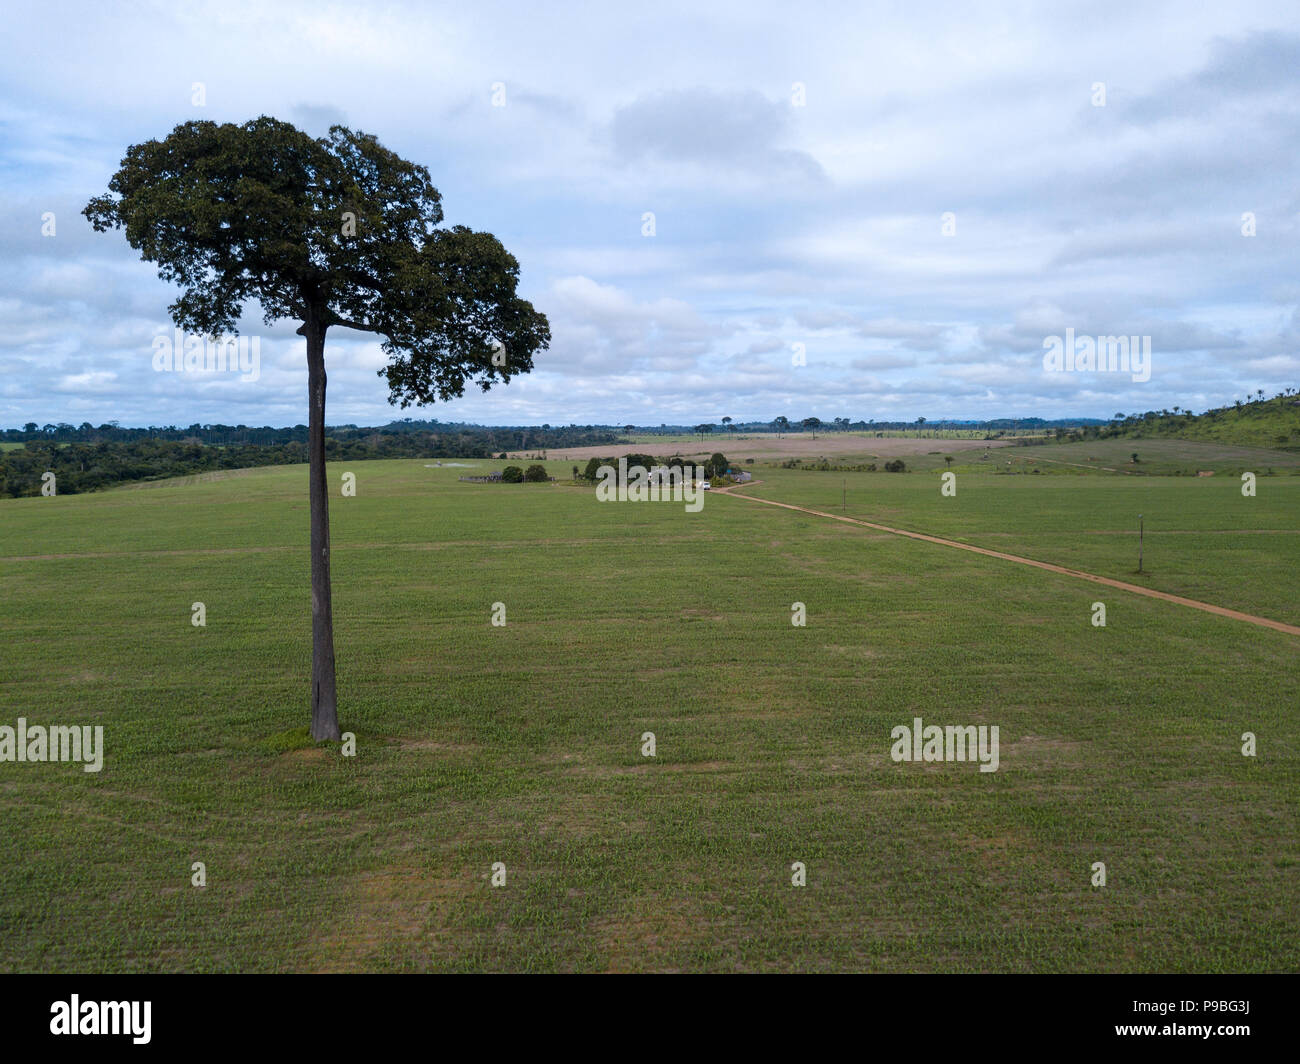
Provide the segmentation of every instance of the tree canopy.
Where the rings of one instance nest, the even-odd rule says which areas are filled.
[[[391,362],[379,372],[387,378],[391,400],[403,406],[457,398],[471,379],[484,389],[531,369],[533,354],[550,343],[547,319],[515,294],[519,265],[494,236],[458,226],[443,229],[441,198],[425,167],[404,160],[369,135],[336,126],[318,140],[284,122],[264,116],[240,125],[193,121],[177,126],[167,138],[130,146],[105,195],[92,199],[83,212],[97,231],[121,227],[130,245],[159,267],[159,276],[184,290],[168,310],[177,325],[203,335],[234,333],[245,303],[256,299],[267,323],[286,318],[380,334]]]

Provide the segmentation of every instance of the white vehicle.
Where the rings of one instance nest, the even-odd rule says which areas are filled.
[[[710,490],[710,482],[706,480],[701,483],[701,490]]]

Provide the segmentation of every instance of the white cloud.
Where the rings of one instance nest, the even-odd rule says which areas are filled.
[[[653,10],[511,3],[432,9],[422,4],[153,4],[113,11],[85,2],[9,11],[12,50],[0,79],[0,178],[0,425],[63,420],[73,407],[95,422],[298,421],[305,419],[303,346],[291,322],[266,327],[251,307],[240,330],[263,338],[263,379],[253,387],[161,381],[148,365],[148,344],[177,294],[115,234],[94,234],[78,211],[105,186],[128,145],[195,118],[237,122],[269,112],[316,132],[344,120],[432,170],[450,221],[494,231],[520,259],[525,293],[550,317],[554,341],[530,376],[428,411],[438,418],[489,421],[697,420],[725,407],[734,417],[773,416],[1110,415],[1108,406],[1208,404],[1296,383],[1298,286],[1290,282],[1300,221],[1293,144],[1300,131],[1300,43],[1291,0],[1212,7],[1083,2],[1045,7],[841,8],[792,16],[787,4],[661,2]],[[1092,334],[1152,334],[1160,369],[1138,395],[1124,399],[1122,385],[1028,373],[1046,336],[1069,327]],[[375,340],[335,329],[327,341],[332,418],[375,422],[390,418]],[[788,356],[792,342],[806,343],[810,364],[796,371]],[[40,236],[41,213],[57,214],[58,236]],[[1257,214],[1257,236],[1240,236],[1241,212]],[[1093,82],[1107,83],[1107,107],[1090,106]],[[639,235],[644,210],[656,212],[657,236]],[[507,107],[491,106],[493,83],[506,85]],[[204,108],[190,102],[193,81],[208,89]],[[806,86],[806,107],[792,106],[793,82]],[[956,215],[955,235],[940,232],[945,211]]]

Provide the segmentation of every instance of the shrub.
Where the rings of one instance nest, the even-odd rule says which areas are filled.
[[[549,481],[549,476],[544,467],[539,464],[533,464],[528,467],[523,476],[523,480],[527,482],[545,482]]]
[[[906,468],[902,459],[898,459],[885,463],[884,470],[888,472],[904,472]]]
[[[524,477],[523,470],[517,466],[508,466],[503,469],[501,478],[503,483],[519,483],[523,481]]]
[[[598,472],[601,466],[606,463],[604,459],[593,457],[588,462],[586,466],[584,475],[585,479],[592,481],[596,480],[598,476]]]

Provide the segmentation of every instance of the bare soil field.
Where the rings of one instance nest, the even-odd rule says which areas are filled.
[[[941,451],[945,454],[1007,445],[1010,441],[919,437],[877,437],[856,433],[834,433],[821,435],[799,434],[780,437],[774,434],[715,435],[702,443],[652,442],[557,449],[548,452],[548,459],[585,462],[592,457],[618,456],[632,452],[661,457],[677,456],[706,458],[719,450],[730,458],[781,459],[799,457],[815,458],[856,457],[883,459]],[[508,452],[510,459],[523,459],[537,452],[530,450]]]

